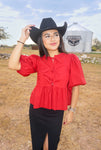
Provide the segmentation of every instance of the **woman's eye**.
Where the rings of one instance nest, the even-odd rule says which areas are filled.
[[[55,36],[59,36],[59,34],[55,34]]]
[[[46,35],[45,38],[50,38],[50,36],[48,35]]]

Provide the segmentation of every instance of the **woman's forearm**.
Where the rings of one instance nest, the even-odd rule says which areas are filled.
[[[13,51],[10,57],[8,66],[10,69],[19,70],[20,70],[21,65],[20,67],[20,60],[19,62],[21,54],[23,48],[23,44],[18,42]]]
[[[72,95],[71,104],[71,108],[75,108],[77,104],[79,95],[79,86],[74,86],[72,89]]]
[[[19,70],[20,70],[21,66],[20,63],[19,59],[20,60],[21,53],[23,48],[23,46],[25,42],[29,37],[30,33],[30,30],[33,25],[27,25],[26,27],[22,29],[21,36],[19,40],[21,42],[18,42],[13,51],[10,57],[8,66],[10,69]]]
[[[78,101],[79,91],[79,86],[74,86],[72,89],[72,95],[71,104],[71,108],[67,110],[69,110],[68,112],[66,109],[65,114],[63,122],[64,124],[68,124],[72,122],[73,120],[73,115],[74,109],[76,106]]]

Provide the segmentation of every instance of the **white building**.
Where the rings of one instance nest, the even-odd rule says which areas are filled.
[[[68,27],[66,32],[63,38],[66,51],[69,52],[91,52],[92,40],[93,32],[92,32],[89,30],[83,27],[77,23],[74,23]]]

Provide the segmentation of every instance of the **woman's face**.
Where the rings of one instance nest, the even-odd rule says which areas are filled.
[[[54,51],[58,50],[58,48],[60,44],[60,38],[58,30],[54,29],[50,30],[47,30],[42,33],[42,37],[43,43],[45,47],[48,51]]]

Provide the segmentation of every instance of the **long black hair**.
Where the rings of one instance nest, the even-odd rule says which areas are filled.
[[[43,56],[46,55],[46,57],[50,56],[48,52],[43,43],[42,36],[41,34],[39,38],[38,37],[38,42],[37,42],[39,49],[39,54],[41,58]],[[61,53],[67,53],[65,49],[63,39],[61,35],[62,34],[59,34],[60,38],[60,44],[58,48],[58,51]]]

